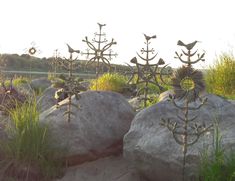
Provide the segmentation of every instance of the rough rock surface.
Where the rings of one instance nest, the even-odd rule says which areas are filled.
[[[30,84],[26,83],[22,83],[24,84],[21,84],[16,87],[18,89],[16,90],[28,97],[30,97],[34,95],[34,93],[33,89],[32,89]]]
[[[235,105],[235,100],[230,100],[228,101]]]
[[[174,107],[170,101],[163,101],[148,108],[143,110],[137,114],[132,122],[130,130],[124,137],[124,157],[133,163],[138,169],[142,173],[151,181],[182,181],[182,160],[183,156],[182,151],[182,147],[176,143],[170,131],[166,128],[160,125],[161,119],[163,118],[177,121],[177,115],[181,112]],[[197,122],[204,122],[208,125],[212,124],[216,119],[219,124],[220,133],[222,136],[222,145],[226,148],[235,148],[235,105],[234,105],[222,98],[211,94],[208,94],[203,96],[208,98],[207,103],[196,113],[190,113],[190,115],[198,115]],[[208,135],[203,135],[196,144],[188,148],[186,171],[187,175],[187,178],[195,178],[195,172],[196,174],[199,158],[199,152],[206,146],[212,146],[212,141],[213,131]]]
[[[145,181],[137,172],[133,166],[121,156],[115,157],[110,157],[102,158],[100,159],[95,161],[82,164],[82,165],[71,167],[67,169],[64,177],[56,181]]]
[[[67,110],[67,106],[61,106],[56,109],[56,105],[40,114],[40,123],[49,123],[49,131],[51,131],[52,137],[57,144],[64,146],[68,149],[67,157],[70,165],[77,164],[114,154],[119,154],[122,150],[122,143],[123,137],[129,129],[131,122],[134,117],[134,112],[132,108],[122,95],[114,92],[108,92],[88,91],[80,94],[81,98],[77,101],[73,96],[72,101],[74,105],[79,105],[81,108],[72,107],[72,111],[74,114],[69,124],[63,114]],[[60,102],[60,106],[68,103],[68,99]]]
[[[38,98],[38,103],[40,112],[42,112],[50,108],[55,105],[56,105],[57,101],[54,97],[55,95],[55,91],[56,93],[57,89],[53,87],[50,87],[46,89],[45,90],[42,94],[43,95]]]

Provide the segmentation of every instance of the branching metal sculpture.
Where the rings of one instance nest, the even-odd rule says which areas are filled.
[[[149,48],[150,40],[156,38],[156,35],[152,36],[151,37],[144,34],[146,42],[145,41],[146,47],[146,49],[142,48],[141,53],[146,55],[146,57],[141,56],[139,53],[137,53],[138,57],[144,61],[145,63],[143,64],[138,62],[136,57],[132,58],[130,62],[134,64],[135,64],[136,68],[137,69],[135,69],[129,65],[128,65],[130,68],[130,72],[125,73],[132,75],[128,81],[128,85],[135,77],[137,78],[135,82],[136,85],[140,84],[144,84],[144,87],[140,88],[137,92],[137,96],[139,96],[143,91],[145,96],[141,99],[144,101],[144,107],[146,107],[147,103],[148,99],[149,101],[148,94],[149,88],[149,84],[152,84],[158,87],[161,92],[163,89],[158,80],[158,76],[160,78],[160,66],[165,64],[164,60],[161,57],[156,64],[150,64],[150,61],[154,60],[156,58],[157,54],[153,54],[155,53],[153,48]],[[150,57],[150,53],[154,55]],[[165,65],[162,69],[166,67]]]
[[[58,59],[59,61],[59,65],[67,71],[68,71],[69,75],[65,79],[65,84],[63,88],[64,89],[64,93],[68,95],[68,102],[62,106],[67,105],[67,111],[63,113],[65,114],[63,115],[67,115],[67,121],[70,122],[71,120],[71,115],[75,114],[72,111],[72,106],[79,108],[79,105],[76,105],[72,103],[72,96],[75,95],[75,97],[77,100],[81,97],[79,96],[80,88],[80,81],[82,80],[76,80],[74,76],[73,75],[73,71],[77,70],[78,68],[78,57],[74,58],[73,57],[73,53],[81,53],[79,52],[81,51],[77,50],[72,49],[67,43],[69,54],[70,52],[70,56],[67,60],[67,58],[62,59]],[[60,106],[59,104],[58,106]]]
[[[204,56],[205,56],[205,52],[201,54],[198,53],[197,55],[197,59],[193,60],[190,59],[196,54],[198,50],[196,50],[196,51],[192,53],[191,51],[194,47],[199,41],[195,41],[191,43],[187,44],[183,43],[180,39],[177,44],[177,45],[185,47],[187,50],[187,51],[186,53],[183,49],[181,54],[177,53],[179,52],[175,52],[176,56],[175,58],[179,59],[182,63],[189,65],[187,66],[191,66],[191,65],[199,62],[200,61],[205,61]],[[183,60],[182,55],[183,57],[183,53],[187,58],[187,60]]]
[[[183,46],[189,51],[187,52],[182,50],[183,54],[179,54],[176,51],[176,58],[186,65],[178,69],[174,74],[172,81],[172,85],[174,89],[175,95],[170,95],[169,97],[175,107],[181,111],[182,115],[177,115],[178,120],[174,121],[167,119],[162,118],[161,125],[165,126],[172,134],[176,143],[182,146],[183,158],[183,181],[185,180],[186,157],[188,149],[188,147],[194,145],[204,133],[210,131],[213,125],[206,126],[205,122],[201,123],[195,122],[198,116],[190,116],[190,113],[198,110],[206,103],[207,99],[201,99],[199,95],[205,88],[205,84],[204,84],[202,72],[199,71],[192,68],[192,64],[194,64],[200,61],[204,61],[204,57],[205,53],[201,55],[199,53],[197,59],[193,61],[190,59],[198,52],[191,53],[191,49],[195,46],[198,41],[193,41],[195,42],[189,44],[185,44],[179,40],[178,43],[179,46]],[[201,103],[196,107],[190,105],[191,102],[195,102],[197,100]],[[183,100],[183,105],[178,102],[175,100]],[[182,55],[186,55],[187,60],[183,60]]]
[[[86,66],[95,62],[97,62],[96,67],[96,79],[97,79],[100,73],[100,62],[103,62],[109,69],[111,68],[110,61],[112,58],[117,56],[117,54],[112,52],[111,46],[117,44],[113,38],[109,44],[106,38],[105,39],[106,34],[102,32],[102,27],[106,25],[98,23],[99,29],[99,33],[95,33],[95,36],[92,40],[92,42],[88,40],[88,36],[87,38],[86,36],[84,40],[81,40],[86,43],[89,48],[88,48],[86,53],[81,53],[82,55],[86,55],[86,57],[88,60]],[[96,45],[92,43],[96,43],[98,45]],[[107,53],[105,52],[110,51]],[[96,38],[97,36],[98,38],[98,39]],[[91,50],[92,52],[89,51]],[[91,59],[90,57],[91,55]]]
[[[57,71],[59,64],[59,57],[60,59],[58,50],[57,48],[54,52],[53,58],[48,62],[50,66],[51,66],[53,70],[52,69],[54,76],[55,77],[56,77]]]

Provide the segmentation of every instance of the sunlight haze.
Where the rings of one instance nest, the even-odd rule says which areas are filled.
[[[48,57],[53,56],[54,49],[58,49],[62,56],[67,56],[67,50],[66,43],[70,44],[72,48],[84,51],[88,48],[82,40],[86,35],[90,40],[98,30],[97,22],[107,24],[103,29],[106,34],[107,41],[113,38],[118,42],[112,49],[119,54],[110,63],[128,63],[144,45],[144,38],[143,33],[151,36],[157,34],[157,39],[152,40],[152,46],[158,54],[157,58],[162,58],[173,67],[181,65],[178,60],[174,59],[174,52],[178,50],[177,42],[179,39],[186,43],[196,40],[202,41],[195,47],[201,52],[206,51],[206,63],[200,63],[200,67],[205,67],[212,63],[217,55],[224,51],[229,52],[235,50],[235,20],[234,1],[230,0],[147,0],[119,0],[117,1],[109,0],[33,0],[0,0],[0,8],[1,6],[0,15],[1,24],[0,37],[0,53],[14,53],[21,54],[26,53],[25,49],[30,48],[31,42],[35,42],[35,46],[40,50],[39,57]]]

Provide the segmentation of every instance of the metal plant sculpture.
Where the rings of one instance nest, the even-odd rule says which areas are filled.
[[[59,58],[60,53],[59,53],[57,48],[54,52],[53,58],[48,62],[51,67],[52,67],[52,72],[53,70],[54,77],[56,77],[57,71],[59,64],[59,60],[60,56]]]
[[[185,56],[186,56],[187,60],[183,60],[182,55],[176,52],[176,58],[186,65],[178,69],[174,74],[172,80],[172,84],[175,94],[176,95],[170,95],[169,97],[175,107],[180,110],[182,114],[177,116],[177,120],[173,121],[169,119],[162,119],[161,125],[166,126],[172,134],[176,143],[182,146],[183,156],[183,180],[185,180],[186,154],[187,156],[188,147],[194,145],[204,133],[210,131],[213,125],[212,124],[208,126],[204,123],[200,123],[196,122],[197,116],[190,116],[190,113],[194,112],[198,110],[206,103],[207,99],[201,99],[199,95],[205,88],[205,84],[203,80],[203,76],[201,72],[192,68],[192,64],[199,62],[200,60],[204,61],[204,57],[205,53],[201,55],[199,53],[197,59],[193,61],[190,59],[198,52],[191,53],[191,50],[195,45],[198,41],[193,41],[195,42],[189,44],[185,44],[179,40],[178,43],[179,46],[184,46],[189,52],[182,51]],[[198,100],[200,104],[196,106],[192,106],[190,103],[194,102]],[[179,101],[177,104],[176,100],[183,100],[183,105]]]
[[[130,68],[130,72],[126,73],[127,74],[131,74],[131,76],[129,80],[128,79],[128,84],[136,77],[138,78],[135,82],[136,85],[140,84],[144,84],[144,87],[140,88],[137,92],[137,96],[139,96],[141,92],[144,92],[144,96],[142,99],[144,102],[144,107],[146,107],[147,103],[148,99],[149,101],[148,94],[149,88],[148,84],[152,84],[156,86],[161,90],[162,92],[163,88],[158,81],[158,77],[160,77],[160,65],[164,65],[165,63],[164,61],[161,57],[156,64],[150,64],[150,61],[154,60],[157,55],[158,54],[153,54],[155,53],[153,48],[149,48],[150,40],[156,38],[156,35],[152,36],[151,37],[144,34],[146,42],[145,41],[146,47],[146,49],[142,48],[141,53],[147,55],[144,57],[142,56],[138,53],[137,52],[138,57],[144,61],[145,63],[143,64],[138,62],[136,57],[132,58],[130,62],[135,64],[136,68],[137,69],[135,69],[129,65],[128,65]],[[155,55],[150,57],[150,53]],[[163,69],[167,66],[165,66],[161,68]]]
[[[78,58],[73,58],[73,53],[81,53],[79,52],[81,51],[77,50],[72,49],[67,43],[68,49],[68,53],[69,51],[70,55],[68,59],[66,58],[62,59],[58,59],[59,61],[60,66],[65,69],[69,73],[68,77],[65,77],[65,84],[63,88],[64,89],[64,93],[68,95],[68,103],[62,105],[67,105],[67,111],[63,113],[65,114],[63,115],[67,115],[67,121],[70,122],[71,120],[71,115],[73,115],[72,108],[72,106],[79,108],[79,106],[72,103],[72,96],[75,95],[75,97],[77,100],[81,97],[79,96],[80,88],[80,81],[82,80],[76,80],[74,76],[73,75],[73,71],[77,70],[78,68]],[[58,106],[60,106],[59,104]]]
[[[199,41],[195,41],[191,43],[187,44],[183,43],[180,39],[177,43],[177,45],[185,47],[187,50],[187,51],[186,53],[183,49],[182,52],[181,54],[180,54],[176,52],[175,51],[176,57],[174,57],[178,59],[183,63],[189,65],[187,66],[191,66],[191,65],[199,62],[200,61],[205,61],[204,57],[205,55],[205,53],[199,54],[198,52],[197,57],[198,58],[194,60],[190,59],[196,54],[198,50],[196,50],[196,51],[192,53],[191,51],[194,47]],[[183,60],[182,58],[183,54],[187,57],[187,60]]]
[[[111,46],[117,44],[113,38],[109,44],[106,38],[105,39],[106,34],[102,32],[102,28],[107,24],[102,24],[98,23],[99,29],[99,33],[95,33],[95,37],[91,40],[93,41],[89,41],[87,35],[84,40],[81,40],[86,43],[89,48],[88,48],[86,53],[82,53],[84,56],[85,54],[88,61],[86,65],[86,66],[95,62],[97,62],[96,67],[96,79],[97,79],[100,73],[100,62],[103,62],[109,69],[111,68],[110,61],[112,58],[117,56],[117,54],[112,52]],[[105,52],[110,51],[107,53]],[[91,50],[92,52],[89,51]],[[90,57],[91,55],[91,59]],[[99,38],[96,38],[97,37]],[[96,44],[98,45],[95,45]]]

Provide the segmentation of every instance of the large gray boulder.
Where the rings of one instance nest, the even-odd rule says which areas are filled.
[[[183,158],[182,147],[176,143],[171,132],[166,128],[160,125],[161,119],[163,118],[177,121],[177,116],[180,112],[171,102],[166,100],[141,111],[137,114],[132,122],[130,130],[124,137],[124,157],[133,163],[139,171],[152,181],[182,181],[182,160]],[[207,103],[196,113],[190,113],[190,115],[198,115],[197,122],[205,122],[208,126],[217,120],[219,127],[220,133],[222,136],[222,145],[228,150],[235,147],[235,106],[228,101],[217,96],[209,94],[205,94],[203,98],[207,97],[208,99]],[[201,151],[208,146],[211,148],[213,141],[213,131],[208,135],[203,135],[195,145],[188,147],[188,153],[186,159],[186,175],[188,180],[195,178],[198,170],[199,158],[199,151]]]
[[[235,105],[235,100],[227,100],[230,102]]]
[[[41,112],[45,111],[53,106],[57,104],[57,101],[54,96],[55,96],[55,93],[58,89],[51,86],[51,87],[48,88],[43,91],[42,95],[38,98],[37,102],[39,107],[39,111]]]
[[[122,95],[114,92],[106,92],[88,91],[80,94],[81,98],[77,100],[72,96],[72,103],[81,107],[78,109],[72,106],[72,112],[74,113],[70,122],[67,122],[66,117],[62,114],[67,110],[67,106],[61,106],[58,108],[54,106],[40,114],[40,122],[49,124],[49,130],[51,133],[54,142],[68,149],[67,157],[70,165],[77,164],[114,154],[120,153],[122,150],[122,142],[124,134],[128,131],[132,120],[134,117],[134,112],[132,108]],[[60,106],[68,103],[68,99],[60,102]]]
[[[110,157],[102,158],[92,162],[88,162],[81,165],[76,166],[68,168],[63,178],[56,180],[59,181],[111,181],[145,181],[138,173],[132,165],[121,156],[112,156]]]
[[[34,96],[34,91],[30,85],[29,83],[22,83],[24,84],[17,85],[16,89],[17,89],[18,92],[28,97],[30,97]]]

